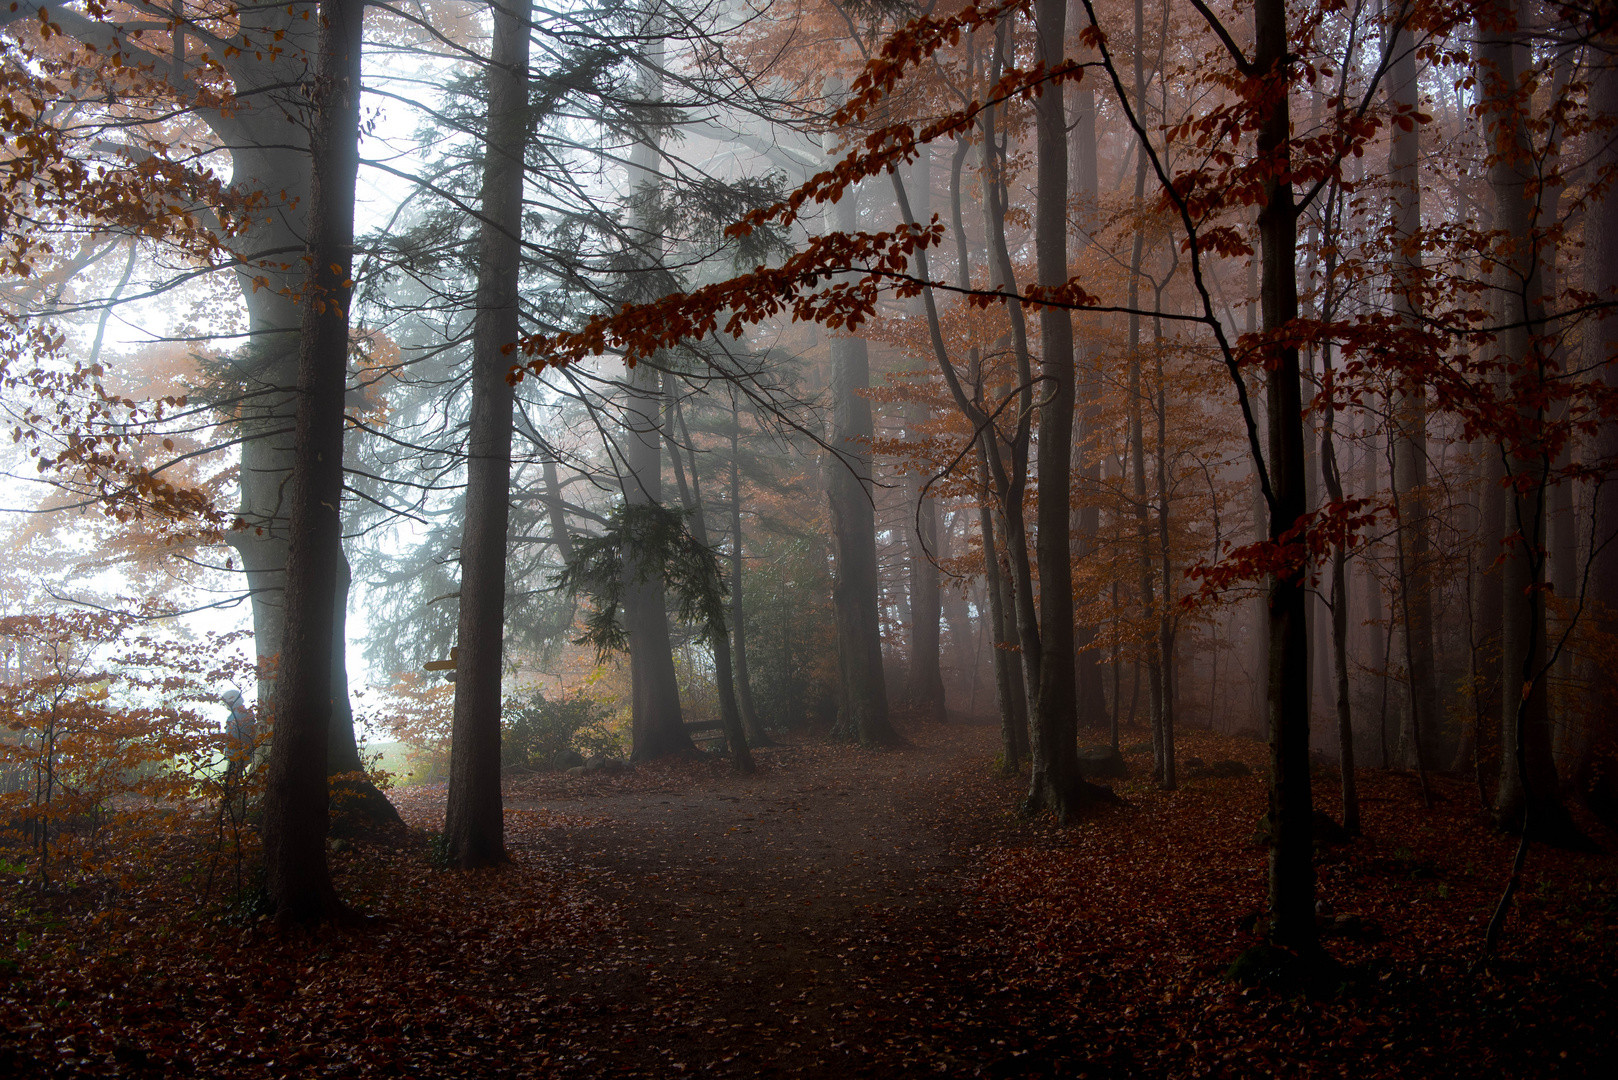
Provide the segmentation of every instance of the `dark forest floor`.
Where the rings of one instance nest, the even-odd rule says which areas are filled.
[[[1327,941],[1351,975],[1336,994],[1290,997],[1235,986],[1223,970],[1254,939],[1244,926],[1263,903],[1265,852],[1251,840],[1264,800],[1260,744],[1197,731],[1181,733],[1180,756],[1246,761],[1254,776],[1189,780],[1172,795],[1147,784],[1148,754],[1128,754],[1136,779],[1117,782],[1127,804],[1067,830],[1012,813],[1020,783],[993,775],[994,728],[909,727],[910,747],[882,753],[805,741],[759,752],[759,775],[740,780],[718,762],[665,762],[614,775],[509,777],[506,792],[511,868],[467,874],[432,870],[425,834],[354,844],[332,856],[344,897],[386,921],[367,930],[278,933],[238,913],[194,912],[163,874],[113,896],[34,899],[7,885],[12,914],[30,902],[36,933],[0,985],[0,1075],[413,1076],[1234,1076],[1608,1076],[1618,1045],[1613,975],[1618,954],[1618,865],[1612,857],[1534,851],[1499,965],[1466,977],[1513,846],[1488,828],[1468,783],[1439,779],[1436,809],[1424,812],[1412,777],[1363,772],[1367,838],[1321,851],[1321,895],[1373,930]],[[415,788],[393,793],[410,824],[429,831],[441,822],[443,789]],[[1320,776],[1316,804],[1336,812],[1336,783]]]

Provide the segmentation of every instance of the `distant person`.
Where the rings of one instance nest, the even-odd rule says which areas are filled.
[[[246,779],[256,766],[260,751],[258,725],[253,710],[248,706],[239,690],[231,687],[220,696],[230,710],[226,723],[226,741],[227,767],[224,779],[224,800],[239,822],[246,814]]]
[[[257,747],[257,724],[256,717],[239,690],[232,688],[223,692],[222,701],[231,709],[226,722],[226,734],[234,758],[240,750],[243,759],[250,758]]]

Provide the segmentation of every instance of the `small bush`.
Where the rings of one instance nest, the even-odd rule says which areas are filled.
[[[535,690],[531,695],[507,700],[502,720],[501,757],[503,766],[548,769],[559,752],[573,748],[588,757],[621,756],[623,744],[609,723],[613,711],[609,706],[581,692],[550,699]]]

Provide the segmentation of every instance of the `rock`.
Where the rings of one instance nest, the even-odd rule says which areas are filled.
[[[586,765],[581,764],[565,770],[567,775],[576,776],[582,776],[587,774],[588,770]]]
[[[1149,754],[1153,753],[1153,745],[1149,742],[1143,742],[1134,744],[1124,748],[1124,752],[1130,754],[1144,753]]]
[[[1081,772],[1087,779],[1108,777],[1123,778],[1128,776],[1128,767],[1122,755],[1110,746],[1098,745],[1079,749],[1078,755]]]
[[[555,769],[567,771],[577,767],[583,767],[586,763],[585,759],[577,750],[565,749],[560,751],[554,756],[552,764]]]
[[[626,768],[626,764],[619,758],[609,756],[601,759],[601,766],[603,771],[613,774],[622,773]]]

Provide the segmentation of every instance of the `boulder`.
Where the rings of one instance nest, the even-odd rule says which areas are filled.
[[[1128,776],[1128,767],[1123,757],[1118,751],[1107,745],[1097,745],[1079,749],[1078,755],[1081,772],[1086,778],[1123,778]]]
[[[565,749],[560,751],[554,756],[552,764],[555,769],[565,771],[584,766],[586,762],[584,757],[578,751],[571,749]]]

